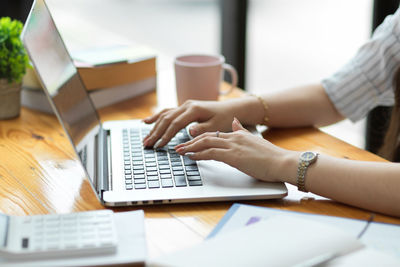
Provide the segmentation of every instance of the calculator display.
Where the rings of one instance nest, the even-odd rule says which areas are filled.
[[[5,247],[6,245],[7,240],[8,226],[9,216],[0,213],[0,247]]]

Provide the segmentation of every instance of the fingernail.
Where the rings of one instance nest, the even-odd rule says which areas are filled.
[[[192,152],[188,152],[184,154],[184,156],[188,156],[189,157],[194,155],[196,153]]]
[[[160,138],[153,146],[154,149],[157,149],[162,142],[162,138]]]
[[[197,134],[197,130],[193,127],[192,126],[189,130],[191,135],[194,136]]]
[[[179,144],[174,147],[175,150],[180,149],[178,148],[183,147],[183,143],[181,144]]]
[[[185,148],[186,147],[181,147],[177,149],[176,152],[181,154],[182,153],[184,152]]]

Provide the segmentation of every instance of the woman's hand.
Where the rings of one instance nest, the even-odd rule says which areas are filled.
[[[149,134],[143,141],[143,146],[154,146],[155,148],[164,146],[175,136],[177,132],[192,122],[199,122],[189,129],[191,135],[195,137],[205,132],[216,131],[230,131],[231,126],[231,122],[235,116],[248,124],[255,124],[257,119],[262,118],[262,113],[257,116],[256,111],[259,111],[260,107],[255,97],[244,97],[239,99],[235,99],[218,102],[219,101],[195,101],[191,100],[187,101],[182,105],[176,108],[170,109],[166,109],[154,115],[144,119],[144,122],[149,124],[155,122],[155,125]]]
[[[276,146],[261,137],[256,136],[247,131],[235,117],[232,123],[232,133],[221,133],[209,132],[201,135],[188,142],[176,146],[176,151],[182,155],[188,153],[189,157],[194,160],[215,160],[224,162],[259,180],[276,182],[277,181],[283,181],[294,182],[296,175],[299,153],[283,149]]]

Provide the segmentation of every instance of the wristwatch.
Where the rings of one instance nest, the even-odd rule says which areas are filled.
[[[316,161],[319,153],[308,151],[304,152],[302,152],[299,159],[299,163],[297,171],[297,182],[298,190],[305,192],[308,192],[305,187],[305,177],[308,167]]]

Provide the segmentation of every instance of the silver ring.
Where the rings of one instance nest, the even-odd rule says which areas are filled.
[[[221,132],[217,131],[216,132],[216,137],[218,138],[219,137],[219,133]]]

